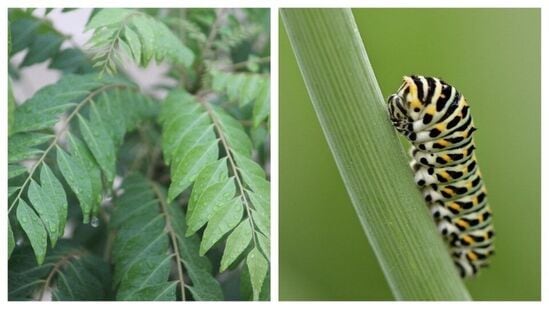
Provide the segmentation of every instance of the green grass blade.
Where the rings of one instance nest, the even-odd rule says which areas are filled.
[[[469,294],[454,268],[446,247],[438,233],[419,192],[413,181],[412,173],[407,162],[407,157],[389,121],[385,103],[350,9],[283,9],[281,14],[316,113],[357,214],[383,270],[395,297],[400,300],[470,300]],[[395,80],[399,80],[401,76],[395,76]]]

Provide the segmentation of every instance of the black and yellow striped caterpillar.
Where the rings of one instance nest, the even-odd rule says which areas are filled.
[[[486,189],[481,177],[474,151],[475,147],[472,134],[475,130],[468,104],[462,94],[454,87],[437,78],[420,76],[405,76],[403,85],[387,100],[390,118],[395,128],[412,143],[411,152],[412,159],[411,166],[415,174],[415,180],[428,204],[439,231],[447,241],[455,264],[462,278],[475,275],[480,268],[488,266],[488,257],[494,253],[493,239],[495,234],[492,224],[491,211],[486,198]]]

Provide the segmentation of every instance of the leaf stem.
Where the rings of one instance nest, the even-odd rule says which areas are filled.
[[[157,184],[149,179],[150,184],[158,198],[162,213],[163,213],[166,221],[166,230],[167,230],[171,240],[174,253],[176,259],[177,269],[180,285],[181,296],[183,301],[185,301],[185,284],[183,272],[183,268],[182,259],[180,255],[179,247],[177,239],[177,235],[171,223],[170,217],[168,211],[169,204],[167,205],[165,198]]]
[[[400,300],[470,300],[469,294],[458,274],[445,244],[439,234],[419,191],[414,183],[407,156],[389,120],[386,105],[352,14],[351,9],[281,9],[281,15],[314,108],[354,208],[395,297]]]

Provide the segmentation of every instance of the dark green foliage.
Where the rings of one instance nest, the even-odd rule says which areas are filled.
[[[53,27],[51,10],[10,9],[8,45],[10,56],[26,51],[26,57],[19,68],[10,60],[9,73],[16,77],[20,68],[45,61],[62,72],[61,79],[38,91],[26,101],[16,104],[9,86],[8,191],[8,209],[9,299],[48,299],[50,294],[54,300],[264,300],[269,298],[269,183],[264,168],[269,162],[269,124],[268,9],[94,9],[85,29],[92,32],[85,52],[74,46],[61,50],[69,38]],[[176,87],[168,87],[170,97],[162,104],[142,91],[124,72],[129,60],[142,68],[152,61],[163,63],[168,69],[167,75],[178,82]],[[231,286],[245,279],[241,290]],[[15,87],[22,85],[14,78]]]
[[[117,300],[134,300],[143,299],[143,293],[150,294],[151,299],[160,300],[176,300],[176,289],[185,284],[185,278],[193,282],[187,287],[191,292],[195,300],[222,300],[223,296],[219,285],[211,274],[211,265],[207,258],[199,256],[198,252],[199,244],[199,239],[196,235],[189,237],[184,236],[185,226],[185,220],[182,210],[175,204],[168,204],[160,187],[141,176],[135,175],[127,178],[123,185],[124,194],[117,200],[110,227],[117,230],[117,234],[113,247],[113,259],[115,266],[114,279],[113,283],[119,286],[117,296]],[[177,268],[178,276],[170,280],[170,273],[172,268]]]
[[[10,259],[8,266],[8,300],[24,300],[41,299],[51,292],[52,300],[64,301],[73,300],[108,300],[110,296],[110,274],[108,265],[99,258],[70,242],[63,240],[48,255],[43,264],[38,265],[33,257],[31,248],[27,246],[17,248]]]
[[[9,14],[10,25],[9,30],[9,35],[11,39],[11,48],[9,54],[10,56],[26,49],[27,53],[19,67],[20,68],[43,62],[50,59],[49,67],[53,69],[57,69],[67,73],[72,73],[83,74],[92,72],[91,62],[79,48],[67,48],[61,49],[61,44],[69,38],[55,29],[50,21],[44,18],[38,18],[32,14],[32,10],[16,9],[10,9]]]

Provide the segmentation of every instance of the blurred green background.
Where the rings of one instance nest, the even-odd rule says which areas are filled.
[[[385,98],[400,86],[404,74],[418,74],[438,76],[458,88],[468,99],[478,131],[475,135],[478,159],[488,190],[496,228],[496,252],[491,267],[482,271],[478,278],[466,281],[474,300],[540,300],[540,227],[541,221],[540,130],[540,9],[355,9],[353,12],[383,94]],[[279,223],[279,290],[281,300],[393,300],[392,295],[355,214],[316,118],[281,20],[280,22],[280,86]]]

